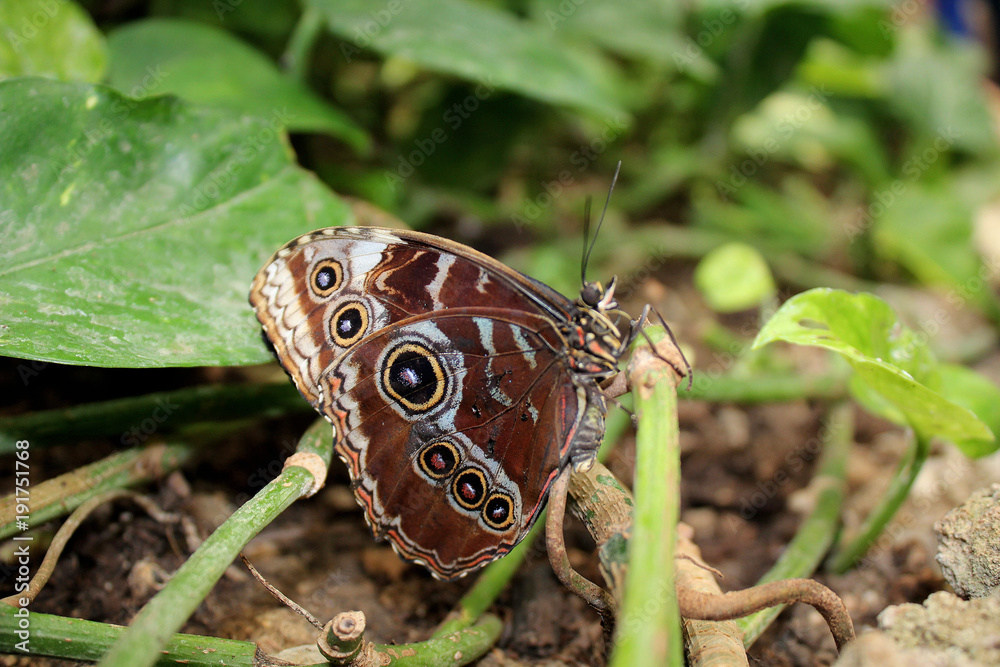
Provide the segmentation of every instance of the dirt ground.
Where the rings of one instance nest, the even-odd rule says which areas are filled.
[[[789,403],[754,406],[682,402],[680,417],[682,436],[682,520],[690,525],[707,562],[724,573],[723,590],[749,587],[776,561],[811,503],[804,489],[812,476],[818,452],[806,445],[822,429],[823,406],[802,400]],[[322,620],[346,610],[362,610],[367,615],[370,641],[403,643],[424,640],[473,582],[439,583],[419,567],[402,563],[387,546],[374,544],[349,490],[346,472],[338,460],[325,489],[315,498],[297,503],[249,545],[245,554],[271,582]],[[32,610],[125,624],[179,564],[192,549],[179,525],[161,525],[125,500],[95,513],[73,538],[49,584]],[[950,446],[937,446],[891,529],[859,568],[844,576],[818,576],[843,597],[858,629],[869,626],[887,605],[921,600],[946,586],[934,558],[933,523],[974,491],[1000,478],[1000,456],[969,462]],[[605,648],[597,615],[557,584],[539,545],[492,610],[505,620],[505,630],[495,649],[480,661],[480,665],[604,665]],[[258,489],[263,478],[278,473],[280,443],[295,440],[312,420],[302,415],[268,422],[240,433],[196,464],[147,490],[164,509],[190,516],[204,535],[234,510],[234,499]],[[272,599],[240,565],[233,565],[183,631],[256,641],[266,653],[316,641],[312,627]],[[6,413],[73,404],[72,388],[84,388],[87,401],[131,395],[232,377],[232,372],[198,370],[136,371],[49,367],[25,387],[12,360],[0,360],[0,384],[21,397]],[[855,446],[850,456],[846,522],[853,529],[881,495],[906,445],[902,430],[857,410]],[[819,614],[799,604],[786,611],[751,650],[751,664],[777,666],[830,664],[835,658],[834,644]],[[33,457],[35,479],[46,479],[122,448],[116,441],[98,441],[53,447]],[[588,577],[600,581],[593,545],[582,524],[570,521],[567,538],[572,562]],[[628,434],[607,463],[622,483],[630,484],[634,445]],[[1000,359],[995,354],[979,366],[996,380]],[[664,309],[672,322],[685,315],[681,307]],[[11,488],[10,466],[3,466],[2,489]],[[695,331],[679,326],[678,338],[696,338]],[[696,350],[697,365],[711,359],[708,351]]]

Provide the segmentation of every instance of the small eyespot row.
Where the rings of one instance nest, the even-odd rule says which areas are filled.
[[[499,532],[506,530],[515,522],[513,500],[508,493],[500,491],[489,491],[489,485],[485,473],[477,467],[469,465],[460,468],[461,456],[457,446],[448,440],[441,440],[432,443],[422,449],[418,455],[418,464],[421,470],[426,476],[435,481],[451,480],[448,486],[452,497],[462,509],[472,512],[478,512],[486,526]]]

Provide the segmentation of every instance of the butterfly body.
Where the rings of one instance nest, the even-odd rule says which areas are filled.
[[[335,426],[336,452],[348,465],[355,494],[376,537],[387,538],[402,557],[422,563],[439,579],[459,577],[510,551],[527,532],[545,504],[549,487],[562,467],[589,465],[603,437],[606,406],[597,382],[617,372],[617,362],[633,335],[631,326],[623,337],[605,313],[616,304],[598,285],[574,301],[466,246],[418,232],[358,227],[322,229],[294,240],[278,251],[255,278],[249,299],[277,356],[304,397]]]

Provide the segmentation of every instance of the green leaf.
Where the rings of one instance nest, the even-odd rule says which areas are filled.
[[[107,64],[107,50],[104,39],[87,13],[74,2],[67,0],[19,0],[0,2],[0,79],[19,76],[44,76],[64,80],[99,82],[104,76]]]
[[[978,373],[966,367],[954,364],[941,364],[938,369],[939,390],[958,404],[969,409],[986,424],[994,436],[1000,432],[1000,389],[992,382]],[[968,455],[974,457],[982,456],[995,452],[1000,445],[995,439],[981,439],[971,438],[960,443],[955,443]]]
[[[718,247],[706,255],[697,266],[694,277],[695,283],[712,309],[718,312],[735,312],[758,306],[775,293],[775,284],[767,264],[762,255],[754,248],[746,244],[733,242]]]
[[[829,349],[843,356],[849,363],[868,389],[896,411],[898,421],[910,426],[924,439],[936,436],[953,442],[969,455],[978,455],[983,449],[980,443],[994,440],[991,430],[970,410],[929,387],[939,385],[938,370],[926,346],[925,339],[901,324],[887,303],[870,294],[851,294],[840,290],[814,289],[796,296],[785,303],[759,333],[753,344],[753,350],[777,340]],[[878,413],[891,417],[884,405],[874,405],[865,401],[866,395],[856,395],[857,399]]]
[[[571,106],[605,115],[624,115],[621,104],[622,90],[609,63],[594,52],[562,42],[558,34],[495,8],[465,0],[426,0],[417,4],[395,0],[375,8],[365,0],[306,0],[306,4],[322,14],[330,30],[343,40],[339,45],[341,55],[349,62],[370,48],[382,55],[408,60],[427,69],[464,78],[479,84],[483,94],[490,94],[493,88],[507,90],[550,104]]]
[[[286,241],[313,228],[347,223],[347,206],[294,164],[286,137],[261,119],[234,116],[229,112],[194,108],[168,96],[135,102],[106,87],[19,78],[0,83],[0,282],[0,354],[47,361],[122,367],[255,364],[269,359],[246,299],[252,277],[270,255]]]
[[[268,119],[292,131],[323,132],[342,139],[360,152],[369,149],[369,139],[365,131],[339,110],[325,102],[302,85],[281,73],[269,58],[222,30],[193,22],[167,19],[150,19],[127,24],[110,34],[109,43],[112,56],[110,84],[130,96],[140,98],[163,93],[173,93],[195,103],[222,107]]]
[[[682,30],[684,16],[680,6],[672,3],[652,3],[645,0],[620,0],[616,2],[575,2],[563,0],[532,0],[529,10],[535,21],[553,31],[565,32],[587,40],[596,42],[615,52],[628,57],[673,65],[683,64],[687,57],[687,39]],[[727,15],[731,24],[736,18],[732,9]]]

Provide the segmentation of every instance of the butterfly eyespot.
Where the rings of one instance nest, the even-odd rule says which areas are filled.
[[[439,441],[428,446],[420,452],[418,459],[421,470],[432,479],[439,480],[449,477],[458,466],[460,455],[455,445],[447,441]]]
[[[482,517],[485,523],[491,528],[498,531],[507,530],[514,522],[513,500],[505,493],[494,492],[486,502],[482,512]]]
[[[452,484],[452,494],[458,504],[466,510],[476,510],[482,505],[486,495],[486,479],[484,473],[475,468],[466,468],[456,475]]]
[[[340,288],[343,277],[343,270],[339,262],[331,259],[326,259],[318,262],[311,272],[309,283],[310,288],[315,295],[319,297],[327,297],[335,291]]]
[[[329,328],[332,339],[338,346],[349,347],[362,338],[367,331],[370,317],[364,305],[358,302],[350,302],[341,306],[334,314],[330,320]]]
[[[424,412],[433,408],[441,402],[445,394],[446,386],[446,378],[441,364],[435,355],[424,346],[416,343],[403,343],[394,348],[385,358],[384,366],[380,375],[383,389],[387,395],[399,402],[406,410],[414,412]]]

